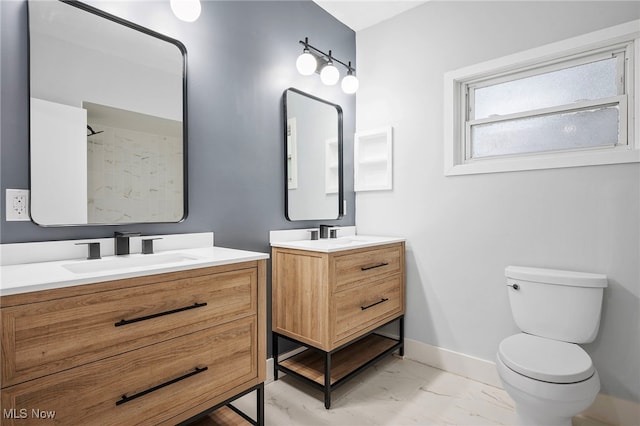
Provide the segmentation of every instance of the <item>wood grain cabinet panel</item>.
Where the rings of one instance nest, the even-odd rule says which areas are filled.
[[[274,247],[272,251],[273,257],[273,281],[272,298],[273,312],[272,325],[275,332],[326,351],[331,351],[337,347],[403,315],[405,307],[404,268],[404,242],[371,247],[327,253]]]
[[[298,338],[314,345],[321,345],[328,339],[328,331],[327,324],[319,319],[328,316],[328,299],[326,298],[328,277],[328,268],[325,256],[320,256],[282,252],[275,252],[273,268],[278,277],[278,285],[272,287],[272,299],[274,304],[273,311],[274,323],[281,329],[287,330],[292,337]],[[300,302],[293,305],[292,301]]]
[[[177,272],[0,297],[0,312],[2,335],[1,425],[52,424],[112,425],[177,424],[249,390],[261,388],[266,376],[266,259]]]
[[[20,424],[55,424],[114,425],[155,424],[186,410],[193,404],[203,403],[217,394],[257,378],[256,350],[257,326],[255,317],[250,317],[176,338],[109,358],[101,362],[93,363],[17,385],[2,391],[2,407],[14,407],[18,409],[27,409],[29,416],[23,420],[4,419],[7,425]],[[50,421],[43,421],[30,415],[34,409],[55,413],[55,418]]]
[[[185,326],[194,331],[225,321],[256,313],[257,272],[255,268],[196,277],[60,299],[2,309],[2,344],[6,348],[2,374],[2,386],[7,386],[57,371],[69,368],[180,335]]]
[[[385,248],[375,249],[369,249],[345,255],[334,257],[335,271],[335,290],[336,292],[359,286],[363,281],[368,282],[399,274],[401,269],[401,261],[403,261],[403,248],[399,245],[393,245]]]
[[[386,322],[391,318],[403,313],[403,303],[402,284],[399,276],[394,276],[371,284],[338,293],[334,297],[335,302],[332,306],[335,311],[333,315],[335,321],[333,341],[339,346],[344,340],[348,340],[355,334],[362,330],[367,329],[371,326]]]

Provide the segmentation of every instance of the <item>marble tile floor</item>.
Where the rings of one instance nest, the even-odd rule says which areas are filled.
[[[322,392],[290,377],[285,376],[265,386],[265,426],[333,425],[337,426],[394,425],[467,425],[471,426],[494,425],[515,425],[513,402],[504,390],[481,383],[410,360],[388,356],[333,392],[331,410],[324,409]],[[255,412],[255,397],[251,393],[234,404],[252,417]],[[572,426],[604,426],[606,425],[589,418],[575,417]]]

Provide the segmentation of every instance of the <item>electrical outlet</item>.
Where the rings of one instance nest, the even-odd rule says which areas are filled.
[[[6,189],[6,221],[30,221],[29,210],[29,190],[10,189]]]

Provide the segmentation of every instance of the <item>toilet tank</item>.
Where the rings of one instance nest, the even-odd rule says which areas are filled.
[[[598,333],[603,295],[603,289],[608,286],[606,275],[568,271],[514,266],[509,266],[504,269],[507,280],[509,299],[514,319],[518,327],[524,332],[538,336],[573,343],[588,343],[593,341]]]

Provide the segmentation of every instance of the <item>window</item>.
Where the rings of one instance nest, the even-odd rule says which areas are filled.
[[[640,161],[639,146],[633,111],[638,109],[633,102],[639,97],[634,91],[640,83],[635,81],[638,68],[633,62],[638,59],[640,28],[640,20],[497,60],[449,73],[445,77],[445,173],[449,175],[634,162]]]

